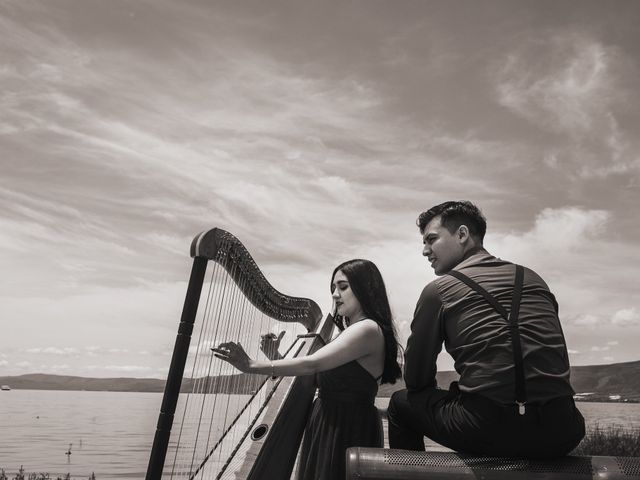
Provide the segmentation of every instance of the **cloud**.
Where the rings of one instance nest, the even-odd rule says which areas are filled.
[[[558,208],[545,208],[536,216],[533,228],[523,233],[511,233],[504,235],[489,234],[489,243],[496,244],[501,250],[505,250],[518,257],[525,255],[540,257],[543,253],[558,258],[570,251],[590,242],[602,232],[610,218],[610,213],[604,210],[591,210],[573,206]]]
[[[592,346],[590,350],[593,352],[598,352],[609,351],[610,347],[608,346],[601,347],[599,346]]]
[[[324,176],[319,178],[314,179],[312,183],[318,186],[329,195],[330,195],[337,201],[342,204],[356,206],[362,202],[361,198],[354,190],[352,186],[346,179],[338,176]]]
[[[69,364],[54,364],[47,367],[49,371],[65,371],[70,369],[71,368]]]
[[[153,245],[157,248],[161,248],[177,255],[183,255],[187,252],[187,248],[191,240],[190,238],[177,235],[172,235],[168,233],[155,232],[151,232],[143,236],[142,241],[149,245]]]
[[[543,150],[542,163],[554,170],[569,172],[585,179],[640,172],[640,162],[637,156],[638,145],[635,132],[620,120],[633,93],[626,85],[625,78],[637,76],[632,66],[636,63],[617,46],[606,44],[599,39],[577,31],[554,31],[545,36],[537,32],[536,36],[511,52],[497,69],[495,77],[498,102],[516,115],[525,119],[549,134],[548,144]]]
[[[9,365],[9,362],[6,360],[0,360],[0,366],[5,366]]]
[[[154,370],[151,367],[143,365],[90,365],[84,368],[89,371],[109,371],[116,372],[133,373],[137,372],[141,373],[148,372]]]
[[[611,318],[611,322],[615,325],[624,327],[640,325],[640,312],[635,307],[631,307],[633,308],[622,309],[615,312]]]
[[[589,314],[585,314],[572,318],[567,318],[566,322],[578,326],[593,326],[597,325],[602,322],[597,316]]]
[[[575,33],[557,34],[545,39],[540,37],[527,43],[518,51],[508,56],[498,75],[499,82],[497,88],[499,102],[517,114],[544,128],[559,129],[571,134],[581,134],[591,130],[602,115],[608,113],[610,107],[619,95],[613,70],[619,59],[616,50],[586,36]]]
[[[624,309],[617,311],[612,316],[601,314],[581,314],[566,316],[561,315],[563,322],[571,326],[607,328],[611,326],[620,327],[628,327],[640,325],[640,315],[635,307],[634,308]],[[618,340],[607,341],[605,346],[601,347],[595,346],[591,347],[591,351],[604,351],[621,344]]]
[[[37,347],[35,348],[30,348],[25,350],[27,353],[38,354],[67,355],[77,355],[80,351],[78,349],[71,347],[65,347],[61,348],[55,347]]]
[[[127,288],[119,287],[90,287],[87,291],[79,290],[76,294],[46,297],[3,298],[0,304],[0,318],[20,318],[21,322],[2,336],[8,345],[22,343],[27,339],[36,345],[46,342],[55,344],[47,347],[29,347],[28,355],[80,355],[86,352],[95,355],[119,355],[144,349],[152,345],[162,345],[173,340],[186,290],[186,283],[182,281],[174,283],[147,283]],[[104,341],[106,345],[96,345],[95,341]]]
[[[545,208],[536,218],[535,227],[529,234],[539,247],[560,250],[568,249],[598,235],[603,229],[609,217],[609,213],[603,210],[587,210],[576,207],[565,207],[561,209]]]

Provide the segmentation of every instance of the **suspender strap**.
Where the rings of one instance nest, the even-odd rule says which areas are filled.
[[[452,270],[448,274],[456,278],[484,297],[487,302],[506,320],[508,321],[509,315],[506,309],[489,293],[481,286],[473,280],[467,276],[458,271]]]
[[[516,272],[514,289],[509,317],[512,343],[515,367],[515,391],[516,401],[519,406],[519,410],[524,414],[524,405],[526,402],[526,394],[523,359],[518,323],[523,283],[524,270],[522,266],[516,264]]]
[[[488,292],[476,282],[467,276],[458,271],[453,270],[447,273],[464,283],[470,288],[480,294],[509,324],[509,328],[511,332],[511,337],[515,371],[515,396],[519,409],[520,414],[525,414],[526,395],[525,380],[521,344],[518,326],[518,322],[522,291],[523,286],[524,270],[522,266],[516,264],[515,281],[514,290],[512,296],[510,313],[497,301],[495,297]]]

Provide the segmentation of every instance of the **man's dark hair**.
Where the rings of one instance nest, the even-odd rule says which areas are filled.
[[[421,232],[423,232],[428,223],[440,215],[441,223],[452,234],[462,225],[466,225],[472,235],[478,237],[482,243],[486,232],[486,220],[479,208],[469,201],[448,201],[435,206],[420,214],[416,222]]]

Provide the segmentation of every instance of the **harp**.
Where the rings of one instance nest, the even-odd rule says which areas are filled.
[[[196,236],[191,244],[192,269],[168,375],[146,476],[147,480],[166,478],[209,479],[290,479],[315,391],[314,377],[272,377],[239,373],[231,366],[213,356],[210,348],[224,341],[233,340],[241,343],[249,355],[255,358],[265,353],[260,351],[260,335],[275,331],[285,331],[279,350],[281,356],[287,358],[309,354],[324,344],[331,335],[333,324],[329,315],[323,323],[320,309],[312,300],[283,295],[270,285],[242,243],[227,231],[216,228]]]

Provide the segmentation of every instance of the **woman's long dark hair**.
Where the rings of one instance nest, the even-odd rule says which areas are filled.
[[[368,260],[360,259],[354,259],[338,265],[333,272],[331,279],[333,289],[333,279],[338,271],[342,271],[346,278],[366,317],[375,321],[380,327],[383,333],[385,345],[385,354],[384,369],[382,375],[381,383],[394,383],[401,375],[401,369],[398,363],[398,348],[399,348],[385,285],[381,275],[375,264]]]

